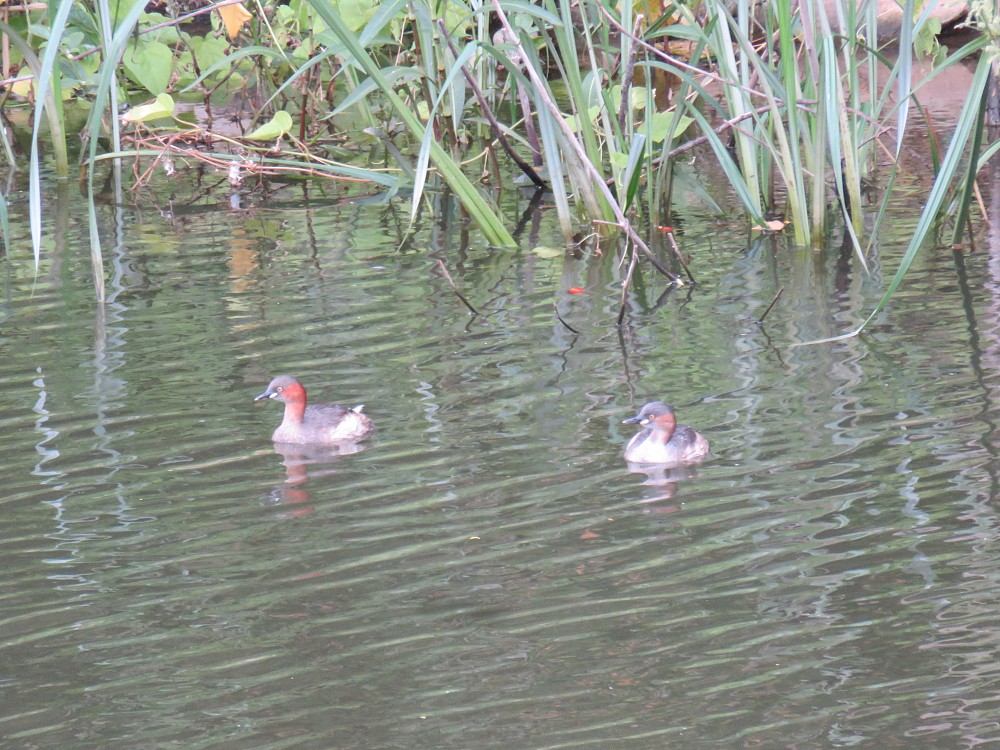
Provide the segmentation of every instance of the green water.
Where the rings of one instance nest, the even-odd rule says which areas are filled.
[[[1000,575],[996,547],[1000,272],[986,248],[963,257],[936,250],[922,255],[889,310],[863,339],[794,349],[790,344],[847,331],[871,311],[913,230],[903,211],[874,250],[869,275],[835,241],[823,251],[795,250],[779,237],[753,239],[737,215],[718,217],[682,195],[676,225],[699,284],[669,291],[662,278],[642,272],[617,329],[622,269],[612,246],[565,255],[532,250],[559,244],[553,217],[525,214],[517,252],[490,250],[445,203],[407,239],[407,205],[358,202],[337,188],[243,195],[237,211],[221,196],[171,185],[178,195],[146,194],[132,205],[101,212],[109,300],[102,310],[94,302],[84,209],[75,198],[50,196],[41,269],[34,275],[23,203],[16,203],[0,313],[0,438],[5,582],[0,613],[0,738],[17,748],[479,748],[962,747],[1000,737],[994,704]],[[280,371],[298,375],[316,399],[365,404],[378,432],[354,455],[277,454],[268,439],[281,410],[252,399]],[[713,444],[713,458],[693,471],[666,475],[631,473],[620,455],[633,429],[620,422],[653,397],[667,400]],[[439,268],[438,259],[480,315],[471,316]],[[504,203],[513,223],[529,200],[509,194]],[[919,201],[921,187],[901,181],[901,201]],[[782,288],[783,294],[762,325],[755,322]]]

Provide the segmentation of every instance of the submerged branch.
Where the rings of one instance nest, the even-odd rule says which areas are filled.
[[[627,307],[627,297],[638,258],[637,254],[633,251],[625,279],[622,283],[622,294],[621,305],[616,324],[620,329],[623,322]]]
[[[684,258],[676,241],[672,227],[665,227],[668,240],[678,262],[681,266],[692,284],[696,284],[695,278],[693,276],[687,263]]]
[[[778,291],[774,297],[771,302],[762,314],[757,320],[757,324],[762,324],[767,316],[775,305],[785,289],[782,286]]]
[[[444,277],[452,288],[456,295],[471,312],[473,315],[478,316],[479,312],[466,298],[458,289],[442,260],[437,259],[437,263]]]
[[[554,307],[555,314],[560,323],[566,328],[573,333],[579,335],[580,332],[571,326],[560,314],[558,309],[558,305],[554,303],[553,307]]]

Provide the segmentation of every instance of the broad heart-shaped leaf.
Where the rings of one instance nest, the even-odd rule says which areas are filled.
[[[343,0],[335,4],[340,14],[345,21],[352,32],[358,33],[364,28],[369,20],[374,16],[379,4],[370,0]]]
[[[261,126],[251,133],[244,137],[250,140],[256,140],[260,141],[273,140],[278,138],[290,131],[293,125],[293,121],[291,116],[287,111],[278,110],[269,122]]]
[[[172,72],[173,54],[171,48],[160,42],[140,39],[136,42],[130,43],[122,59],[123,63],[130,78],[141,85],[151,94],[158,95],[165,92],[168,86]]]
[[[185,86],[194,81],[199,72],[206,72],[225,58],[228,44],[223,38],[210,36],[206,37],[191,36],[186,40],[189,51],[182,52],[178,61],[178,66],[182,81],[178,86]],[[199,69],[197,72],[192,63],[192,56],[197,60]]]
[[[672,130],[675,136],[682,134],[693,122],[692,118],[681,115],[675,110],[670,111],[653,113],[639,129],[645,135],[655,143],[662,142],[673,127],[675,118],[677,118],[677,126]]]
[[[171,117],[174,112],[175,105],[174,101],[170,95],[164,93],[160,95],[152,102],[134,107],[124,113],[121,117],[122,122],[126,123],[133,122],[144,122],[160,118]]]

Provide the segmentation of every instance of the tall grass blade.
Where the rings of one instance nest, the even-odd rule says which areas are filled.
[[[6,193],[0,193],[0,232],[2,232],[2,236],[4,256],[9,259],[10,255],[10,234],[9,230],[8,209],[7,197]]]
[[[640,183],[641,178],[644,172],[643,167],[646,163],[646,136],[641,133],[636,133],[632,140],[626,166],[622,174],[623,178],[622,182],[625,186],[623,207],[626,211],[633,205]]]
[[[989,75],[991,63],[989,55],[983,55],[980,59],[969,88],[969,92],[958,120],[957,126],[916,228],[898,268],[884,294],[870,315],[855,330],[839,336],[793,345],[797,346],[843,340],[860,334],[864,329],[887,304],[904,278],[917,254],[929,236],[947,196],[953,180],[958,171],[961,160],[979,120],[980,109]],[[978,155],[973,153],[969,158],[976,162]]]
[[[102,29],[111,36],[105,38],[105,56],[98,73],[98,81],[95,89],[94,100],[88,119],[86,129],[90,135],[87,180],[88,202],[88,223],[92,262],[95,281],[95,289],[99,303],[104,302],[103,255],[96,209],[95,172],[99,136],[102,131],[102,121],[111,103],[117,102],[117,67],[131,37],[133,30],[145,7],[142,3],[136,3],[122,19],[111,35],[110,13],[102,24]],[[112,125],[112,138],[118,139],[117,121]],[[115,161],[111,169],[120,170],[120,163]],[[117,119],[117,111],[112,110],[111,119]],[[116,170],[115,175],[117,187],[120,176]],[[120,143],[115,150],[120,152]]]
[[[933,71],[910,90],[911,98],[915,97],[921,89],[929,85],[935,77],[941,74],[949,68],[976,54],[989,43],[988,37],[984,35],[971,41],[949,55],[943,63],[935,67]],[[892,165],[887,179],[881,189],[883,197],[874,218],[871,223],[870,234],[872,241],[878,236],[885,218],[888,214],[889,205],[893,195],[894,187],[899,171],[899,164],[897,159]],[[936,138],[929,131],[927,139],[931,158],[937,172],[939,168],[939,156]],[[888,81],[886,89],[878,99],[878,113],[886,103],[890,88]],[[890,62],[880,55],[879,60],[888,67]],[[896,72],[894,68],[890,71],[890,79],[895,80]],[[870,131],[865,137],[874,140],[874,136]],[[924,113],[924,120],[929,122],[929,117]],[[891,110],[886,116],[891,116]]]
[[[813,238],[810,226],[810,217],[814,221],[821,220],[821,216],[810,216],[805,193],[806,173],[801,162],[800,147],[804,134],[800,132],[798,105],[802,97],[795,45],[795,34],[792,4],[790,0],[776,0],[775,5],[777,17],[780,56],[778,74],[784,85],[785,125],[783,129],[779,110],[769,86],[765,89],[772,112],[773,124],[778,141],[780,159],[793,221],[793,227],[797,244],[805,245]],[[825,172],[822,168],[822,154],[819,159],[811,158],[813,169],[813,191],[822,190],[821,185],[825,185]],[[807,144],[805,148],[825,152],[825,133],[821,131],[813,136],[820,142],[815,145]],[[822,128],[822,118],[818,118],[818,125]],[[767,82],[762,75],[762,82]]]
[[[738,61],[729,25],[738,26],[731,18],[725,4],[717,0],[710,3],[709,17],[716,19],[710,23],[708,34],[711,51],[715,54],[720,76],[725,79],[724,96],[727,105],[725,109],[728,117],[738,118],[754,112],[748,93],[751,74],[747,56],[742,54]],[[743,189],[739,191],[751,214],[757,217],[763,216],[762,189],[758,171],[760,162],[757,143],[752,135],[738,127],[734,132]],[[741,17],[738,28],[743,31],[749,48],[748,34],[747,5],[746,0],[739,0],[738,6]],[[727,177],[731,172],[726,168]]]
[[[433,138],[429,146],[429,156],[474,222],[481,230],[489,243],[500,246],[515,246],[515,241],[498,216],[456,163]],[[417,140],[423,140],[426,127],[386,80],[379,67],[348,28],[337,11],[323,0],[309,0],[309,3],[343,45],[355,63],[361,67],[367,75],[375,81],[380,90],[393,106],[400,118]]]
[[[565,242],[569,242],[573,235],[574,229],[566,191],[562,153],[557,141],[557,129],[553,121],[553,115],[541,100],[536,99],[536,107],[538,127],[544,149],[549,182]]]
[[[697,107],[692,107],[688,111],[698,124],[709,145],[712,149],[727,179],[753,220],[761,226],[765,221],[764,213],[757,207],[759,203],[751,187],[744,178],[739,166],[735,163],[726,147],[703,114]]]
[[[69,172],[65,149],[65,139],[59,114],[61,106],[61,92],[54,91],[53,82],[56,58],[59,53],[59,41],[64,33],[72,6],[72,2],[62,2],[55,14],[50,30],[49,42],[36,74],[36,103],[29,159],[29,214],[35,269],[39,268],[41,247],[41,191],[39,135],[42,122],[47,110],[49,115],[50,129],[55,124],[55,131],[50,132],[57,154],[56,173],[63,177]]]
[[[569,95],[570,100],[576,104],[574,111],[576,123],[575,131],[567,125],[555,103],[555,97],[548,85],[546,70],[533,45],[521,44],[520,49],[526,84],[534,99],[536,112],[545,107],[553,118],[550,123],[554,139],[551,147],[564,149],[564,153],[560,156],[562,172],[574,188],[574,196],[577,202],[582,204],[589,216],[611,219],[606,202],[602,202],[593,184],[588,164],[598,173],[602,164],[602,154],[596,143],[596,138],[587,105],[591,98],[587,96],[581,79],[579,93]],[[587,133],[594,135],[594,144],[592,148],[587,147]],[[546,149],[546,162],[555,154]],[[556,58],[559,69],[563,70],[562,63]],[[597,86],[594,96],[598,96],[600,90]]]
[[[430,157],[431,144],[434,138],[434,129],[429,124],[425,129],[415,169],[415,182],[413,190],[410,221],[415,221],[427,176]],[[466,45],[452,66],[428,115],[428,124],[433,122],[443,99],[449,91],[455,78],[461,76],[463,67],[479,48],[474,42]]]
[[[962,236],[965,230],[975,189],[976,178],[980,163],[977,157],[980,151],[984,132],[986,125],[986,112],[989,95],[989,87],[984,85],[978,111],[975,115],[976,120],[973,134],[967,173],[960,190],[958,201],[958,209],[953,230],[952,245],[958,247],[962,242]]]
[[[111,141],[113,150],[121,150],[120,123],[117,116],[118,104],[117,67],[111,69],[111,76],[108,87],[108,96],[112,115],[109,119],[111,130]],[[110,6],[108,0],[97,0],[96,7],[99,17],[102,42],[106,50],[110,48],[114,33],[112,23],[114,16],[113,11]],[[131,26],[138,22],[138,15],[129,27],[131,33]],[[121,59],[116,55],[115,60]]]
[[[895,155],[897,159],[900,155],[906,128],[910,104],[910,96],[912,85],[912,73],[914,18],[914,0],[904,0],[902,4],[902,19],[899,38],[899,47],[897,63],[898,74],[897,91],[897,99],[899,103],[899,108],[897,114],[897,135]]]

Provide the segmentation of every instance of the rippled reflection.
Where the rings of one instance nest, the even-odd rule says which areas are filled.
[[[881,267],[894,268],[911,227],[881,239],[866,277],[840,246],[805,253],[774,237],[746,242],[741,229],[688,209],[678,222],[699,283],[676,290],[640,271],[617,329],[622,272],[610,246],[563,255],[534,251],[559,233],[546,216],[524,214],[525,247],[501,252],[476,243],[453,204],[443,199],[411,236],[404,208],[351,201],[329,186],[316,196],[280,189],[265,203],[241,195],[240,209],[175,210],[165,217],[120,209],[106,305],[96,317],[79,218],[66,217],[62,254],[48,255],[37,283],[29,260],[13,258],[1,362],[6,590],[3,614],[3,735],[12,746],[95,748],[841,747],[903,742],[908,747],[963,747],[993,741],[996,539],[995,270],[987,254],[927,253],[869,335],[829,346],[788,349],[788,343],[839,333],[855,324],[882,293]],[[272,444],[273,419],[250,402],[275,371],[295,371],[340,403],[365,403],[379,430],[362,444],[316,449]],[[696,467],[629,467],[621,456],[631,432],[620,417],[651,397],[675,400],[714,446],[711,459]],[[508,210],[525,211],[533,198],[513,195]],[[921,200],[920,176],[900,194]],[[456,289],[477,308],[470,316]]]

